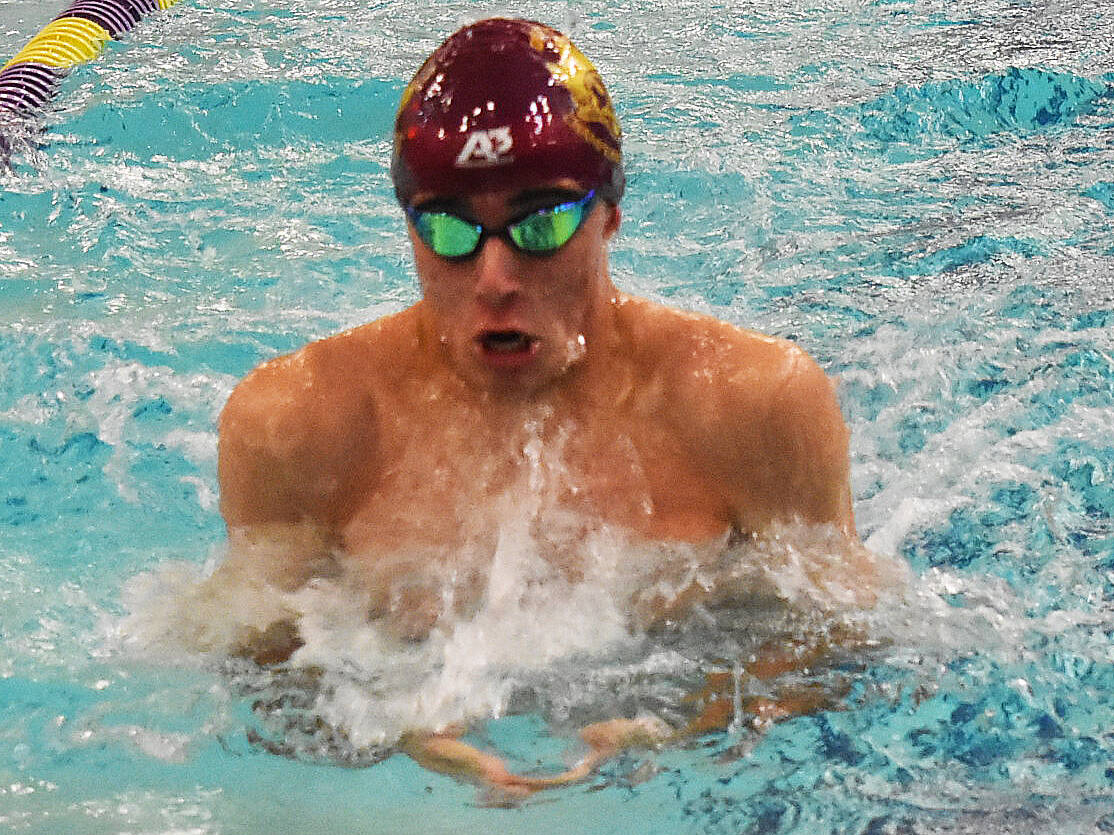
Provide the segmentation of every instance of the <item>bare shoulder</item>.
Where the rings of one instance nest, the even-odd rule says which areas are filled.
[[[830,382],[818,365],[804,350],[790,341],[739,327],[705,314],[682,311],[645,300],[632,298],[624,302],[632,308],[630,319],[637,322],[634,330],[646,363],[668,377],[669,388],[684,395],[677,405],[699,418],[738,420],[741,412],[756,412],[763,417],[779,406],[790,406],[796,400],[831,392]]]
[[[394,366],[385,359],[395,353],[393,344],[405,328],[404,313],[310,343],[297,351],[263,363],[247,375],[234,390],[221,413],[219,432],[219,476],[221,484],[222,511],[230,525],[298,521],[307,516],[331,517],[343,511],[345,494],[376,446],[376,394],[381,378]]]
[[[312,435],[325,428],[320,422],[339,420],[358,398],[360,394],[343,385],[345,366],[358,361],[351,353],[351,348],[359,346],[346,333],[313,342],[294,352],[265,362],[251,371],[234,389],[222,413],[220,426],[222,441],[235,439],[260,451],[282,456],[307,443]]]
[[[663,411],[677,436],[686,440],[693,454],[731,494],[747,528],[755,529],[777,518],[834,523],[850,531],[848,436],[831,380],[807,353],[792,342],[747,330],[702,314],[687,313],[640,301],[647,353],[670,396],[663,401]]]

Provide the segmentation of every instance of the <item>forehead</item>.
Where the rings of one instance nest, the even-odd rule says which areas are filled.
[[[423,190],[416,192],[411,201],[411,205],[435,204],[445,206],[458,206],[481,210],[517,209],[528,208],[533,205],[543,205],[555,199],[566,199],[571,195],[578,195],[588,190],[572,178],[558,178],[550,180],[544,180],[517,188],[501,189],[464,194]]]

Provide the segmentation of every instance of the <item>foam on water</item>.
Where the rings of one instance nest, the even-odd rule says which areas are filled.
[[[574,714],[594,721],[632,712],[641,695],[672,716],[681,714],[684,683],[700,685],[700,670],[720,670],[742,662],[775,634],[787,640],[810,638],[834,622],[870,624],[864,608],[879,600],[901,600],[907,576],[898,562],[847,545],[833,529],[788,525],[773,530],[769,538],[695,545],[644,542],[619,529],[562,509],[556,498],[572,477],[563,464],[560,445],[543,446],[536,426],[526,426],[521,480],[492,502],[496,536],[483,536],[490,515],[477,516],[463,541],[492,542],[490,555],[480,555],[482,592],[474,605],[454,606],[457,589],[456,565],[475,566],[475,553],[440,559],[445,613],[422,642],[401,641],[385,621],[371,618],[358,563],[340,577],[315,578],[305,588],[285,593],[249,573],[222,585],[189,563],[170,563],[131,579],[124,593],[127,616],[106,625],[109,645],[130,656],[165,660],[188,653],[194,664],[220,665],[244,638],[246,629],[264,630],[276,620],[295,619],[304,645],[293,654],[283,674],[312,673],[314,712],[356,749],[392,744],[406,730],[435,729],[502,716],[515,703],[553,706],[559,700],[558,721]],[[694,588],[703,590],[694,616],[645,630],[656,607]],[[642,693],[624,692],[621,682],[642,676],[649,682]]]

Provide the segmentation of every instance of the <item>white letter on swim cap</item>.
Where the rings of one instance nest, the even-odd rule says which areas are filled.
[[[513,139],[509,127],[501,127],[493,129],[473,131],[468,137],[460,153],[455,161],[455,166],[464,168],[496,166],[510,162],[514,159],[509,154],[513,146]]]

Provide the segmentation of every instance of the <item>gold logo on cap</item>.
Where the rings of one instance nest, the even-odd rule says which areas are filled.
[[[535,27],[531,33],[531,46],[540,52],[557,52],[557,62],[546,62],[553,79],[569,90],[575,108],[566,120],[577,134],[611,162],[618,163],[621,157],[619,146],[621,134],[619,123],[601,78],[594,66],[567,37],[541,27]],[[598,126],[611,141],[606,142],[592,126]]]

